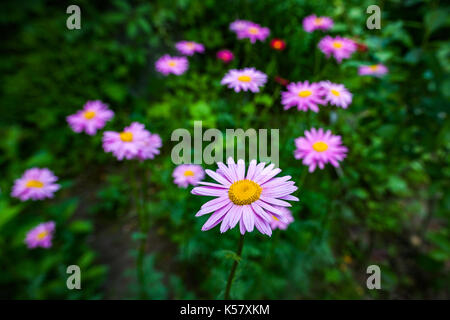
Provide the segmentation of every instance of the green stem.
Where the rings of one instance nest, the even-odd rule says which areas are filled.
[[[233,282],[237,267],[238,263],[241,258],[243,248],[244,240],[244,235],[241,235],[238,246],[237,254],[238,258],[234,261],[227,283],[225,293],[225,300],[229,300],[230,298],[230,291],[232,283]]]

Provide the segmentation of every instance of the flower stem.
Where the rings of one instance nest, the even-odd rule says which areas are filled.
[[[225,300],[229,300],[230,296],[230,291],[232,283],[233,282],[237,267],[238,263],[241,258],[243,248],[244,240],[244,235],[241,235],[238,246],[237,254],[238,258],[234,261],[227,283],[225,293]]]

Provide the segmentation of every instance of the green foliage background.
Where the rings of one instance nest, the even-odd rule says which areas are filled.
[[[221,235],[217,228],[205,233],[199,230],[206,219],[193,217],[205,199],[173,185],[170,134],[176,127],[192,130],[194,120],[202,120],[205,128],[280,128],[280,167],[297,182],[306,167],[293,158],[294,140],[310,127],[325,127],[340,135],[350,151],[338,172],[330,166],[308,175],[296,194],[302,201],[291,208],[296,221],[284,232],[276,231],[271,238],[255,233],[249,234],[232,292],[233,298],[264,299],[448,298],[450,243],[448,223],[450,205],[449,186],[449,140],[450,52],[448,7],[441,1],[315,1],[289,0],[205,1],[183,0],[131,1],[35,1],[3,1],[0,10],[1,51],[0,66],[0,266],[0,298],[42,299],[49,298],[75,299],[136,298],[137,292],[134,259],[140,234],[137,227],[136,208],[130,185],[134,178],[129,161],[120,163],[101,149],[101,132],[94,137],[72,133],[65,120],[88,100],[101,99],[117,113],[104,130],[119,130],[133,121],[143,122],[150,131],[160,134],[163,140],[162,155],[140,165],[139,183],[145,188],[145,210],[149,213],[151,226],[145,261],[146,296],[153,299],[221,298],[238,240],[237,228]],[[280,99],[281,86],[272,80],[277,74],[292,81],[327,80],[344,84],[355,96],[348,110],[325,107],[317,114],[281,110]],[[330,34],[354,37],[368,46],[368,52],[359,52],[339,65],[318,51],[317,43],[324,34],[303,32],[302,19],[312,13],[330,16],[337,22]],[[48,167],[59,177],[62,187],[53,200],[21,203],[9,195],[15,179],[31,166]],[[179,77],[163,77],[154,71],[154,61],[165,53],[175,53],[174,43],[185,38],[206,44],[206,54],[191,57],[189,72]],[[219,84],[228,68],[236,68],[253,66],[269,75],[269,81],[259,94],[237,94]],[[272,51],[267,42],[251,45],[227,30],[230,22],[238,18],[252,20],[271,29],[271,36],[285,39],[288,47],[282,52]],[[26,232],[37,224],[52,219],[57,225],[53,248],[28,250],[23,242]],[[382,79],[357,76],[358,65],[382,61],[391,71]],[[82,269],[82,290],[66,290],[66,266],[77,263]],[[374,263],[382,268],[382,290],[366,290],[366,267]],[[382,11],[382,30],[368,30],[365,25],[367,5],[378,4]],[[69,4],[80,5],[82,13],[82,30],[68,31],[66,9]],[[231,49],[237,58],[226,67],[214,55],[221,48]]]

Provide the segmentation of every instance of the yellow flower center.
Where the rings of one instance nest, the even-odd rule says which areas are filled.
[[[41,188],[45,185],[40,181],[36,180],[30,180],[26,183],[26,187],[31,188]]]
[[[194,172],[191,170],[187,170],[184,172],[184,176],[194,176]]]
[[[41,240],[45,238],[48,234],[48,232],[46,231],[42,231],[38,233],[37,238],[39,240]]]
[[[84,117],[89,120],[90,119],[94,118],[96,114],[94,111],[88,111],[84,112]]]
[[[320,141],[316,142],[312,146],[314,150],[318,152],[323,152],[327,150],[328,149],[328,145],[324,142]]]
[[[276,216],[272,215],[273,219],[277,221],[279,221],[279,220]]]
[[[242,75],[238,77],[238,80],[242,82],[249,82],[251,81],[251,77],[247,75]]]
[[[132,142],[133,140],[133,134],[130,132],[125,132],[125,131],[120,133],[120,139],[124,142]]]
[[[337,41],[334,41],[332,46],[336,49],[339,49],[343,47],[341,46],[343,46],[341,42]]]
[[[186,43],[187,47],[191,48],[195,48],[193,47],[195,46],[193,42],[190,42]]]
[[[377,70],[378,66],[379,65],[372,65],[368,67],[373,71]]]
[[[234,204],[239,205],[247,205],[257,201],[260,197],[263,188],[253,181],[246,179],[243,180],[240,180],[233,183],[230,187],[228,192],[229,198]]]
[[[309,96],[313,93],[309,90],[303,90],[299,92],[298,95],[300,97],[304,98]]]
[[[259,29],[255,27],[250,27],[248,30],[249,33],[255,35],[259,33]]]
[[[336,90],[332,89],[330,91],[333,95],[338,96],[340,96],[340,92]]]
[[[316,18],[314,21],[315,24],[317,25],[321,25],[323,20],[322,18]]]
[[[173,61],[169,61],[168,64],[169,66],[174,67],[176,66],[176,62],[172,60]]]

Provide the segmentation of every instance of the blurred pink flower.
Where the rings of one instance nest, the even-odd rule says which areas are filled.
[[[348,149],[342,145],[341,136],[333,135],[329,129],[325,133],[322,128],[317,129],[313,128],[309,131],[305,131],[305,137],[298,137],[295,141],[296,149],[293,156],[297,159],[303,159],[303,164],[309,167],[309,172],[313,172],[317,166],[321,169],[323,169],[326,163],[330,163],[335,167],[340,166],[338,161],[342,161],[346,156]]]
[[[358,74],[361,75],[372,75],[380,77],[384,75],[388,72],[388,68],[385,65],[381,64],[376,64],[372,65],[360,66],[358,70]]]
[[[204,53],[205,49],[203,44],[198,43],[191,41],[181,41],[176,43],[176,49],[182,54],[186,55],[191,56],[195,53]]]
[[[242,31],[246,29],[249,25],[253,24],[252,22],[245,20],[236,20],[230,24],[229,29],[232,31],[237,33]]]
[[[226,63],[227,63],[234,59],[234,55],[230,50],[225,49],[218,51],[216,57],[221,60]]]
[[[196,217],[211,213],[212,214],[203,226],[202,231],[210,230],[221,222],[220,232],[224,232],[235,227],[239,221],[241,235],[253,231],[255,226],[262,233],[270,236],[272,232],[270,225],[275,215],[281,221],[287,222],[287,218],[277,206],[288,207],[292,205],[284,200],[295,201],[300,200],[290,194],[297,190],[294,182],[289,180],[291,176],[274,177],[282,171],[278,168],[274,168],[274,163],[268,166],[264,163],[257,164],[256,160],[250,161],[247,171],[244,160],[238,160],[237,164],[229,157],[227,166],[219,161],[217,171],[206,170],[206,174],[219,183],[199,182],[202,187],[196,187],[192,190],[192,194],[206,196],[217,197],[205,203],[197,213]]]
[[[180,187],[185,188],[190,184],[194,186],[198,185],[198,184],[204,177],[204,172],[203,168],[199,165],[191,164],[183,164],[176,167],[173,172],[172,176],[174,177],[174,183]]]
[[[37,226],[29,231],[26,236],[25,241],[26,244],[29,249],[36,248],[36,247],[49,248],[52,246],[52,239],[55,227],[55,223],[52,221],[42,223]]]
[[[53,198],[53,193],[60,189],[60,185],[55,183],[58,179],[49,169],[45,168],[32,168],[27,170],[26,170],[22,177],[16,180],[12,190],[11,196],[18,198],[22,201],[30,200],[42,200],[46,198]]]
[[[270,224],[272,230],[278,229],[285,230],[287,229],[288,225],[292,223],[294,219],[290,211],[290,210],[285,207],[277,206],[276,208],[280,210],[286,219],[282,221],[275,216],[272,216],[272,220]]]
[[[333,20],[330,18],[325,16],[323,17],[318,17],[314,14],[309,16],[308,16],[303,19],[303,27],[305,31],[309,33],[314,31],[315,30],[321,30],[325,31],[331,29],[333,26]]]
[[[255,43],[258,39],[258,41],[263,41],[270,35],[270,31],[269,29],[265,27],[261,27],[261,26],[255,23],[249,23],[246,28],[237,32],[237,35],[238,39],[242,39],[247,38],[249,39],[251,43]]]
[[[339,64],[343,59],[350,58],[353,53],[357,50],[357,46],[355,42],[348,38],[344,38],[337,35],[334,39],[330,36],[326,36],[319,41],[318,48],[329,58],[332,54]]]
[[[151,133],[145,129],[144,125],[137,122],[133,122],[121,132],[106,131],[103,135],[103,147],[105,152],[112,152],[115,157],[119,160],[128,159],[126,160],[137,159],[144,160],[153,158],[155,154],[159,154],[159,149],[162,145],[159,135]]]
[[[323,97],[324,91],[319,83],[311,83],[310,85],[308,81],[301,82],[291,83],[286,87],[288,91],[284,91],[281,93],[282,99],[281,103],[284,105],[284,110],[287,110],[294,106],[296,106],[299,111],[306,111],[310,110],[314,112],[318,112],[319,110],[318,104],[327,104]]]
[[[155,64],[156,70],[166,76],[171,73],[176,75],[180,75],[184,73],[188,68],[189,64],[187,58],[185,57],[171,57],[170,55],[166,54],[157,60]]]
[[[343,84],[336,84],[329,81],[322,81],[318,84],[320,84],[324,90],[324,93],[326,101],[331,104],[345,109],[351,104],[352,100],[352,94],[347,90]]]
[[[108,109],[108,106],[98,99],[94,101],[87,101],[82,110],[76,111],[78,112],[67,117],[67,121],[74,132],[79,133],[85,131],[88,135],[92,135],[96,134],[97,130],[103,128],[106,124],[106,122],[113,118],[114,112]]]
[[[267,75],[259,71],[254,68],[246,68],[241,70],[233,69],[229,70],[227,74],[224,77],[221,82],[222,85],[227,85],[229,88],[234,89],[235,92],[245,91],[258,92],[260,87],[264,86],[267,80]]]

